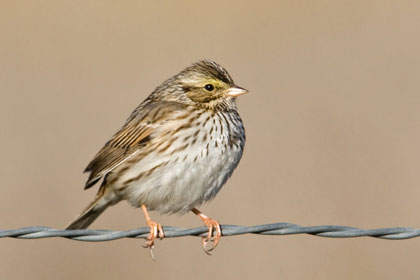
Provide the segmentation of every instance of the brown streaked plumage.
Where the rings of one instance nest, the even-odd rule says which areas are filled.
[[[151,249],[157,237],[163,238],[164,234],[161,226],[150,218],[147,210],[155,210],[161,213],[183,213],[191,211],[200,217],[209,228],[208,236],[203,239],[203,247],[207,253],[216,246],[221,236],[221,232],[219,223],[201,213],[196,207],[213,198],[231,175],[241,158],[245,142],[245,131],[235,103],[236,97],[248,91],[236,86],[227,71],[215,62],[204,60],[192,65],[166,81],[154,90],[147,99],[135,109],[121,129],[115,133],[84,170],[90,173],[84,189],[90,188],[102,179],[99,190],[95,198],[81,214],[66,228],[71,229],[86,228],[108,207],[126,199],[133,207],[141,207],[144,212],[147,223],[151,230],[146,246]],[[213,230],[217,231],[211,249],[206,248],[207,242],[211,240]]]

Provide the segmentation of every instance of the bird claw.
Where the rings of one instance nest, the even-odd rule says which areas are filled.
[[[141,247],[145,248],[149,248],[150,253],[151,257],[155,262],[156,260],[152,250],[154,247],[154,243],[157,237],[158,238],[162,240],[164,237],[164,232],[162,226],[154,221],[150,220],[145,221],[150,228],[150,232],[147,238],[146,239],[146,243]]]
[[[205,217],[204,219],[203,217],[203,221],[208,228],[209,228],[207,236],[203,237],[202,238],[202,246],[204,251],[207,255],[211,255],[211,251],[213,251],[217,246],[219,242],[222,235],[220,224],[219,222],[208,217]],[[211,245],[212,244],[210,248],[206,248],[210,241]],[[213,237],[213,231],[216,230],[216,236]]]

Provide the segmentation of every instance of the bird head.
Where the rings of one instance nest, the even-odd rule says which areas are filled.
[[[225,104],[234,102],[236,97],[248,92],[246,89],[236,86],[226,69],[212,61],[206,60],[202,60],[186,68],[178,74],[168,80],[155,91],[161,92],[164,99],[174,101],[206,107],[214,107],[221,103]]]

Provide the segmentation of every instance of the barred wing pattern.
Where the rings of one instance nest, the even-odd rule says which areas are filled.
[[[151,141],[153,137],[157,137],[156,132],[156,128],[179,114],[179,112],[185,112],[185,105],[174,102],[154,102],[147,100],[134,111],[137,112],[144,112],[143,114],[135,116],[131,115],[123,127],[116,133],[112,137],[96,155],[83,172],[91,172],[85,186],[85,190],[91,187],[96,183],[114,169],[132,156],[140,151]]]

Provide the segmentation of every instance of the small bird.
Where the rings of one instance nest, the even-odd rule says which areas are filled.
[[[202,213],[196,208],[214,198],[231,175],[241,159],[245,143],[245,130],[237,109],[236,97],[248,92],[246,89],[236,86],[226,69],[213,61],[202,60],[186,68],[178,74],[168,79],[159,86],[134,110],[120,130],[116,132],[97,154],[84,171],[90,173],[84,189],[88,189],[101,180],[101,185],[95,198],[80,215],[69,224],[67,229],[85,229],[107,208],[125,199],[134,207],[141,207],[150,230],[145,247],[152,249],[156,238],[165,238],[162,226],[150,218],[148,211],[157,211],[162,214],[173,213],[183,214],[190,211],[199,216],[209,229],[207,235],[202,240],[203,249],[207,254],[216,247],[221,237],[220,223]],[[211,248],[207,249],[208,241],[212,242]],[[213,239],[213,230],[216,234]]]

